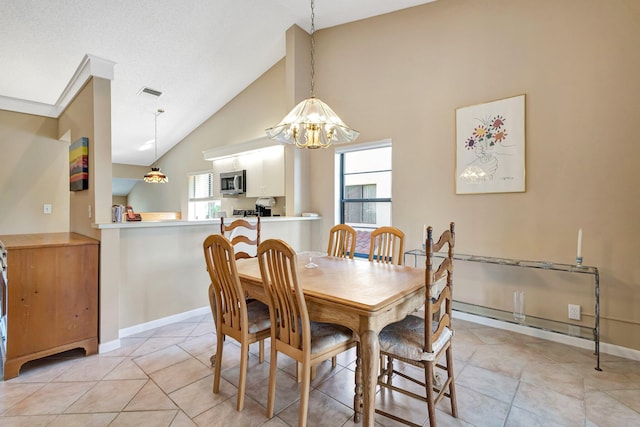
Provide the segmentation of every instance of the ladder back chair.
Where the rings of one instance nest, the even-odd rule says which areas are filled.
[[[383,329],[379,335],[381,354],[420,368],[424,371],[424,380],[411,377],[407,373],[389,368],[379,377],[378,384],[384,389],[399,392],[427,403],[429,422],[430,427],[436,427],[436,404],[444,397],[450,398],[451,412],[452,416],[457,418],[457,407],[454,378],[452,344],[453,330],[451,322],[453,275],[453,250],[455,243],[454,223],[452,221],[448,230],[443,232],[437,243],[433,243],[432,226],[427,228],[425,282],[425,313],[424,318],[412,315]],[[392,384],[392,378],[395,374],[425,388],[425,395],[418,394]],[[402,418],[402,414],[392,414],[381,409],[375,409],[377,413],[411,426],[422,426],[409,420]],[[447,245],[447,253],[439,264],[434,261],[436,252],[440,251]],[[436,367],[447,375],[439,381],[434,381]],[[442,290],[434,296],[440,282],[445,282]],[[446,363],[440,362],[444,354]]]
[[[224,216],[220,218],[220,234],[228,238],[233,246],[236,260],[252,258],[256,257],[257,253],[257,248],[260,243],[261,236],[261,223],[259,215],[256,222],[252,223],[245,219],[236,219],[226,225]],[[261,364],[264,360],[264,341],[259,341],[259,358]],[[212,365],[213,363],[213,355],[212,357]]]
[[[237,405],[238,412],[243,409],[246,385],[249,345],[256,342],[264,343],[264,339],[269,338],[271,333],[269,307],[258,301],[247,301],[237,271],[233,246],[229,240],[221,235],[215,234],[207,237],[203,243],[204,252],[207,268],[211,281],[209,289],[209,297],[211,306],[216,308],[212,312],[216,326],[217,345],[215,357],[214,372],[213,393],[218,393],[219,389],[223,351],[224,337],[228,336],[238,341],[241,345]]]
[[[353,259],[355,251],[357,235],[355,229],[346,224],[338,224],[331,228],[327,253],[330,256]]]
[[[350,329],[337,325],[310,321],[303,292],[298,280],[296,252],[285,242],[277,239],[270,239],[261,243],[258,249],[258,256],[262,280],[269,303],[271,323],[271,351],[269,385],[267,403],[267,417],[272,419],[274,412],[278,352],[284,353],[302,365],[302,379],[298,420],[298,426],[306,426],[311,376],[311,367],[347,350],[358,345],[353,333]],[[353,408],[358,413],[360,408]]]
[[[260,218],[258,215],[256,223],[252,223],[245,219],[236,219],[229,224],[225,224],[224,218],[220,218],[220,234],[228,238],[234,247],[236,261],[238,259],[254,258],[257,252],[257,248],[260,243]]]
[[[402,260],[404,249],[404,242],[405,234],[398,228],[390,226],[384,226],[378,228],[371,232],[370,240],[369,261],[375,261],[383,263],[391,263],[397,265],[402,265]]]

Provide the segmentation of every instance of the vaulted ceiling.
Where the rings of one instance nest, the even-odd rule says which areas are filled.
[[[191,0],[184,2],[165,0],[30,0],[24,1],[0,0],[0,109],[28,112],[42,111],[42,107],[58,105],[66,88],[85,55],[92,55],[115,63],[115,75],[112,84],[112,159],[114,163],[148,165],[153,162],[154,114],[159,107],[166,111],[158,120],[158,156],[162,155],[218,110],[285,55],[285,32],[293,23],[310,32],[310,2],[303,0]],[[315,7],[315,29],[321,29],[425,3],[433,0],[317,0]],[[138,95],[143,86],[163,92],[160,97]]]

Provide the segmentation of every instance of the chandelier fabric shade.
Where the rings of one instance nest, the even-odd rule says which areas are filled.
[[[152,166],[151,171],[144,175],[144,182],[149,183],[168,183],[168,177],[160,171],[160,167]],[[155,127],[154,148],[154,166],[157,160],[157,117],[165,111],[159,108],[155,114]]]
[[[267,135],[272,139],[283,143],[294,144],[299,148],[307,148],[311,149],[326,148],[333,144],[352,142],[357,138],[359,132],[348,127],[327,104],[315,97],[314,90],[315,64],[315,23],[314,0],[311,1],[311,96],[294,107],[280,123],[266,130]]]

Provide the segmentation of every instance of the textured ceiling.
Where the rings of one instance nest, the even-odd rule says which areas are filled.
[[[182,2],[170,0],[0,0],[0,109],[4,100],[19,100],[52,105],[56,103],[86,54],[115,62],[115,77],[112,83],[112,157],[114,163],[149,165],[154,161],[153,149],[141,150],[154,136],[154,113],[160,106],[166,111],[158,120],[158,157],[166,152],[284,56],[285,52],[285,32],[293,24],[310,31],[310,4],[303,0],[193,0]],[[432,0],[316,0],[316,28],[320,29],[425,3]],[[144,86],[162,91],[163,95],[157,99],[137,95]]]

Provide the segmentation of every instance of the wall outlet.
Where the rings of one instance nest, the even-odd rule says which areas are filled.
[[[581,306],[579,305],[569,304],[568,307],[568,318],[572,320],[581,320]]]
[[[50,204],[44,204],[43,207],[43,213],[46,214],[51,214],[52,212],[52,205]]]

